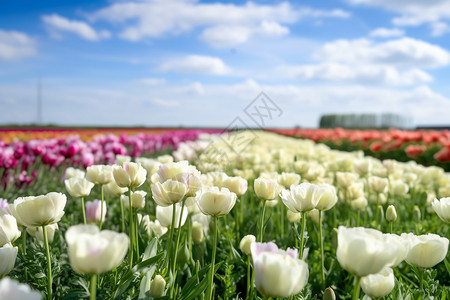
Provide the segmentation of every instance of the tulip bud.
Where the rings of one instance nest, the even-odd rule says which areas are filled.
[[[243,237],[240,242],[240,248],[242,252],[248,255],[250,255],[251,251],[251,244],[255,242],[256,241],[256,237],[253,235],[247,235]]]
[[[186,194],[188,196],[193,197],[195,196],[197,192],[201,190],[203,186],[201,181],[200,176],[198,176],[193,174],[189,174],[187,175],[182,175],[180,180],[177,178],[179,181],[187,183],[187,186],[188,190]]]
[[[354,181],[356,177],[356,174],[349,172],[337,172],[336,174],[337,184],[340,188],[345,189],[347,189]]]
[[[199,191],[197,194],[197,199],[198,205],[200,209],[204,214],[214,216],[220,216],[228,214],[234,206],[236,202],[237,197],[235,193],[231,192],[226,188],[221,188],[220,190],[216,187],[211,187],[201,192]]]
[[[144,183],[146,179],[147,171],[139,164],[132,162],[123,162],[123,166],[119,166],[115,165],[112,170],[113,177],[119,187],[138,187]]]
[[[354,200],[350,201],[350,205],[352,209],[363,211],[367,206],[368,203],[366,198],[365,197],[361,197]]]
[[[131,162],[131,157],[126,155],[122,155],[118,154],[119,155],[116,155],[115,159],[117,160],[115,161],[117,165],[123,165],[124,162]]]
[[[450,224],[450,197],[445,197],[447,198],[441,198],[440,200],[434,199],[432,203],[432,207],[441,220],[445,222]]]
[[[180,174],[185,174],[190,173],[189,170],[189,163],[188,161],[184,161],[176,162],[177,163],[166,161],[168,162],[165,162],[160,165],[156,174],[158,174],[159,182],[163,183],[168,180],[173,179],[171,180],[175,180],[176,176]]]
[[[265,200],[271,200],[275,199],[279,192],[279,186],[277,181],[273,179],[257,178],[254,183],[254,190],[258,198]]]
[[[327,287],[329,288],[325,289],[323,297],[323,300],[335,300],[336,298],[334,291],[331,287]]]
[[[183,265],[189,261],[190,257],[189,248],[188,250],[187,244],[187,240],[185,240],[185,243],[183,247],[178,250],[177,259],[177,265]]]
[[[203,226],[201,223],[197,222],[193,222],[192,227],[192,236],[193,242],[197,244],[202,242],[204,239],[204,233]]]
[[[308,267],[307,263],[303,260],[298,259],[298,251],[293,249],[281,250],[273,243],[255,243],[251,243],[251,252],[255,273],[255,285],[257,290],[266,297],[280,297],[285,298],[299,293],[307,283],[309,275]],[[283,275],[289,274],[288,277]],[[280,278],[283,279],[281,284]]]
[[[348,190],[350,198],[351,199],[357,199],[361,197],[364,197],[364,183],[362,182],[353,182],[348,186]]]
[[[300,223],[301,219],[301,213],[292,212],[291,210],[287,210],[287,217],[289,221],[289,222],[296,223]]]
[[[393,205],[389,205],[386,211],[386,220],[389,222],[395,222],[397,219],[397,215],[395,207]]]
[[[180,202],[187,192],[188,188],[184,183],[170,179],[168,179],[163,183],[157,182],[151,185],[152,195],[154,200],[158,205],[166,207],[176,203]]]
[[[160,162],[162,164],[169,163],[173,163],[174,160],[172,156],[167,154],[166,155],[162,155],[157,157],[158,162]]]
[[[89,195],[90,193],[92,188],[94,187],[94,183],[91,182],[84,178],[81,178],[73,177],[65,180],[65,186],[68,193],[73,197],[84,197]]]
[[[241,177],[228,177],[223,180],[222,185],[227,188],[232,192],[234,192],[237,196],[241,196],[242,195],[247,191],[248,185],[247,180]]]
[[[0,209],[0,247],[8,243],[13,242],[19,237],[20,237],[21,233],[18,228],[16,219],[12,215],[7,213],[4,209]]]
[[[112,181],[105,185],[104,186],[104,191],[109,195],[114,198],[119,197],[123,194],[128,191],[128,188],[123,188],[119,187],[115,181]]]
[[[391,183],[391,190],[392,194],[399,196],[403,196],[404,195],[408,192],[409,188],[407,184],[402,181],[404,180],[398,179],[400,180],[396,180]]]
[[[13,269],[16,259],[18,251],[18,247],[13,247],[11,243],[7,243],[2,247],[0,249],[0,277],[2,277],[7,274]]]
[[[65,171],[65,179],[68,179],[76,177],[77,178],[84,178],[85,176],[85,172],[79,169],[74,168],[72,167],[68,167]]]
[[[285,187],[284,188],[288,189],[293,184],[297,185],[300,183],[300,179],[301,179],[300,175],[293,173],[282,173],[282,174],[278,176],[278,183]]]
[[[94,166],[89,166],[86,170],[86,179],[95,184],[106,184],[112,181],[113,180],[112,167],[108,165],[92,165]]]
[[[147,193],[144,191],[134,191],[136,192],[132,192],[131,197],[132,203],[132,207],[137,208],[144,208],[145,204],[145,197]]]
[[[373,192],[378,193],[382,193],[386,192],[388,185],[388,179],[375,176],[372,176],[368,178],[368,180],[369,186]]]
[[[102,219],[105,220],[107,212],[107,210],[106,201],[103,201],[103,212],[102,209],[101,201],[97,199],[93,200],[95,201],[87,201],[85,205],[86,207],[86,219],[88,223],[94,223],[98,221],[100,221],[102,213],[103,213]]]
[[[150,288],[150,292],[149,290],[150,296],[157,298],[155,297],[160,297],[164,295],[165,285],[166,287],[166,282],[164,279],[161,275],[156,275],[154,279],[151,281]]]
[[[392,268],[384,267],[380,272],[376,274],[372,274],[361,278],[361,287],[366,295],[370,296],[372,298],[380,298],[385,296],[389,294],[393,289],[395,285],[395,279]]]

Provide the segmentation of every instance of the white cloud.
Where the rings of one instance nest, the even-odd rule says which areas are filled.
[[[204,30],[201,35],[201,39],[214,47],[221,48],[226,47],[230,47],[247,42],[252,35],[271,36],[281,36],[289,33],[289,28],[281,25],[276,22],[263,21],[260,25],[256,27],[232,25],[221,25],[213,27],[209,27]]]
[[[84,22],[80,21],[70,20],[57,14],[50,15],[46,15],[42,16],[42,20],[48,27],[51,32],[54,36],[59,37],[61,31],[71,32],[87,40],[94,41],[100,41],[98,40],[109,38],[111,34],[107,30],[98,31],[94,30],[90,25]]]
[[[138,80],[138,82],[142,84],[152,86],[161,85],[166,83],[166,80],[163,78],[143,78]]]
[[[369,35],[373,37],[382,37],[380,38],[396,37],[403,36],[405,32],[403,30],[396,28],[391,29],[385,28],[378,28],[372,31],[371,31]]]
[[[432,81],[432,77],[427,73],[418,69],[411,69],[404,71],[398,71],[395,67],[382,65],[357,65],[353,66],[336,63],[324,63],[316,65],[286,66],[279,66],[278,71],[281,76],[292,77],[296,77],[308,80],[317,80],[338,82],[351,83],[379,84],[396,86],[420,84]]]
[[[222,75],[230,73],[231,69],[220,59],[215,57],[195,55],[190,55],[181,59],[177,59],[168,61],[162,64],[160,68],[163,71],[171,71],[183,73],[193,73],[215,75]]]
[[[203,93],[195,93],[192,88],[195,82],[182,85],[163,85],[155,89],[146,87],[136,82],[128,82],[100,88],[74,86],[71,78],[66,81],[46,82],[47,90],[44,99],[44,122],[71,125],[110,125],[183,126],[226,126],[238,116],[249,126],[256,126],[244,113],[245,107],[249,105],[262,90],[271,98],[283,112],[281,117],[274,117],[269,126],[294,126],[313,127],[317,126],[319,118],[323,113],[356,113],[369,112],[374,113],[391,112],[411,115],[416,124],[448,124],[448,111],[450,111],[450,99],[425,85],[411,88],[374,87],[350,84],[337,85],[303,86],[296,84],[261,84],[251,79],[233,84],[202,84]],[[2,123],[12,122],[29,123],[36,119],[35,104],[35,85],[0,85],[0,103],[4,104],[5,109],[0,110],[0,119]],[[14,103],[1,102],[9,98],[17,99]],[[125,102],[133,110],[122,110]]]
[[[349,3],[357,5],[363,5],[379,7],[389,11],[395,12],[401,15],[392,19],[393,24],[401,26],[417,26],[426,23],[438,23],[442,20],[446,19],[450,19],[450,6],[448,0],[434,0],[430,1],[424,0],[394,0],[396,1],[388,0],[347,0]],[[448,33],[447,29],[444,33]],[[435,33],[434,28],[432,28],[434,33]]]
[[[7,60],[5,61],[14,60],[18,60],[30,56],[36,54],[35,41],[27,35],[23,33],[16,31],[8,31],[0,30],[0,60]]]
[[[450,32],[450,27],[447,23],[441,22],[433,22],[435,23],[431,23],[430,25],[432,29],[432,36],[439,37],[437,36],[441,36],[449,32]]]
[[[199,27],[203,29],[201,38],[215,46],[236,44],[245,42],[252,34],[263,33],[273,35],[288,34],[288,28],[281,24],[292,24],[304,18],[348,18],[351,14],[340,9],[330,10],[319,10],[307,8],[297,8],[286,2],[270,5],[265,5],[248,2],[243,5],[218,3],[200,3],[194,0],[172,0],[160,1],[155,0],[151,1],[131,1],[114,3],[89,15],[90,20],[105,20],[115,24],[125,25],[124,30],[118,35],[126,40],[137,41],[149,37],[159,37],[168,34],[176,34],[189,31]],[[223,33],[227,35],[221,39],[213,37],[215,33]],[[240,32],[232,32],[237,28]]]
[[[260,26],[259,30],[262,34],[270,36],[278,36],[285,35],[289,33],[289,28],[283,26],[276,22],[270,21],[263,21]]]
[[[228,47],[240,44],[246,42],[250,37],[253,31],[249,28],[244,26],[218,26],[214,27],[211,27],[204,30],[201,36],[201,38],[209,44],[215,47],[221,48],[222,47]]]
[[[331,42],[324,45],[314,57],[320,60],[331,61],[352,64],[388,64],[396,66],[413,67],[440,67],[450,64],[450,53],[444,48],[420,40],[409,38],[400,38],[402,39],[391,40],[379,43],[367,39],[345,40],[344,39]]]

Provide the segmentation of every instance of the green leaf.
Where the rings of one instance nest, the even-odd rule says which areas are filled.
[[[152,266],[158,262],[162,257],[164,253],[162,252],[153,257],[139,263],[130,270],[125,273],[125,274],[120,280],[118,284],[118,288],[114,294],[114,299],[119,299],[119,298],[128,288],[130,284],[135,278],[139,276],[138,272],[142,271],[142,269]]]
[[[209,265],[204,267],[200,270],[192,277],[191,277],[182,289],[182,295],[181,300],[185,300],[192,299],[204,292],[207,287],[208,281],[208,276],[205,276],[205,274],[209,273],[210,267]],[[221,262],[216,264],[215,267],[215,272],[218,270],[223,263],[223,261]],[[198,284],[198,280],[203,277],[202,281]]]
[[[447,257],[444,261],[446,269],[449,275],[450,275],[450,264],[447,259]]]
[[[138,299],[146,299],[148,298],[147,293],[150,289],[152,275],[153,275],[155,268],[151,268],[144,276],[141,281],[140,286]]]
[[[148,245],[142,256],[142,261],[144,261],[150,258],[155,256],[157,252],[158,246],[158,242],[157,238],[153,238],[148,244]]]

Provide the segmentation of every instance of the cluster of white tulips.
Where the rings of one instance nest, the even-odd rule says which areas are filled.
[[[183,143],[174,156],[167,155],[151,158],[117,155],[115,165],[92,165],[85,170],[66,168],[61,188],[44,195],[19,197],[0,208],[0,278],[5,276],[17,267],[18,254],[25,255],[30,244],[36,242],[45,253],[47,265],[46,290],[36,291],[24,284],[32,282],[33,274],[24,274],[30,281],[20,283],[8,277],[0,279],[0,296],[13,294],[5,299],[48,299],[59,298],[52,273],[52,259],[59,259],[52,251],[54,240],[65,244],[72,274],[89,277],[89,298],[94,299],[110,273],[117,287],[110,285],[107,295],[117,299],[126,288],[138,290],[139,298],[192,299],[198,297],[209,299],[227,298],[233,292],[238,299],[280,298],[303,299],[343,297],[360,300],[360,289],[368,298],[388,297],[403,280],[408,280],[409,288],[405,293],[426,295],[427,279],[431,278],[426,269],[437,268],[446,259],[449,243],[447,237],[450,220],[450,175],[439,168],[365,157],[362,152],[347,153],[331,150],[326,146],[269,133],[239,131],[231,134],[240,135],[236,140],[249,142],[240,152],[230,144],[230,132],[223,136],[203,136],[196,142]],[[60,239],[53,237],[63,229]],[[410,274],[398,277],[406,269]],[[27,241],[27,234],[35,239]],[[27,273],[27,265],[20,268]]]

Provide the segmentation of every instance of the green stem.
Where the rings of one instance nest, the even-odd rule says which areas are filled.
[[[234,211],[235,228],[236,234],[236,242],[235,246],[237,247],[238,246],[241,239],[240,238],[240,221],[239,223],[240,217],[240,209],[239,209],[242,204],[242,202],[240,201],[236,204],[239,205],[239,208],[236,208]]]
[[[136,258],[137,260],[140,256],[139,249],[139,238],[138,221],[137,216],[136,209],[133,208],[133,215],[135,230],[134,228],[135,236],[135,242]]]
[[[284,235],[285,219],[285,212],[284,205],[279,205],[280,216],[281,230],[280,234],[281,238],[281,240],[284,240]]]
[[[24,229],[22,232],[22,249],[23,255],[26,255],[27,254],[26,245],[27,232],[25,228]]]
[[[46,230],[45,225],[42,225],[43,234],[45,247],[46,251],[47,261],[47,269],[48,267],[47,274],[47,299],[52,299],[52,276],[51,261],[49,247],[47,234]]]
[[[177,229],[178,227],[176,243],[175,245],[174,252],[173,258],[174,256],[172,268],[173,283],[171,287],[171,289],[173,289],[175,285],[176,273],[176,264],[178,252],[178,248],[181,234],[181,225],[185,199],[183,199],[182,202],[181,210]]]
[[[187,223],[188,221],[188,237],[187,235],[188,242],[188,247],[190,262],[194,263],[193,257],[192,254],[192,222],[191,218],[188,218]]]
[[[86,225],[87,224],[86,220],[86,216],[85,205],[84,197],[82,195],[81,199],[82,209],[83,219],[83,223]]]
[[[135,242],[134,239],[135,235],[134,234],[134,225],[133,218],[131,194],[132,194],[131,189],[130,187],[129,192],[129,234],[130,240],[131,246],[130,244],[129,258],[129,262],[130,270],[133,266],[133,254],[135,246],[134,247]]]
[[[253,267],[252,272],[250,284],[250,299],[252,299],[252,297],[255,297],[254,293],[255,293],[254,289],[255,275],[255,271]]]
[[[356,227],[359,227],[360,221],[360,216],[361,212],[359,209],[357,212]]]
[[[214,276],[215,270],[214,272],[215,263],[215,259],[217,243],[217,217],[213,215],[213,230],[214,228],[213,237],[213,250],[212,254],[211,265],[209,283],[209,287],[207,293],[207,300],[210,300],[214,298],[212,298],[213,292],[213,286]]]
[[[389,222],[390,228],[390,229],[389,233],[392,234],[393,230],[393,222]]]
[[[104,198],[103,183],[101,186],[101,205],[100,222],[99,229],[102,230],[103,220],[103,212]],[[131,206],[130,207],[131,209]]]
[[[360,289],[360,283],[361,277],[357,276],[356,279],[355,285],[354,287],[352,300],[356,300],[359,299]]]
[[[172,204],[172,217],[170,230],[169,235],[168,244],[167,248],[168,248],[167,252],[166,261],[166,266],[168,266],[168,269],[171,270],[171,265],[172,251],[171,253],[173,239],[173,235],[175,222],[176,208],[176,203]]]
[[[258,240],[260,242],[262,242],[263,234],[264,222],[264,218],[266,205],[266,201],[264,200],[263,204],[260,222],[260,230]]]
[[[420,286],[420,290],[423,291],[423,280],[424,270],[423,268],[419,268],[419,274]]]
[[[24,256],[26,256],[27,252],[26,248],[27,232],[25,228],[22,232],[22,251]],[[28,279],[28,272],[26,264],[24,267],[25,277],[26,282]]]
[[[302,259],[303,255],[304,239],[304,237],[306,229],[306,214],[305,212],[301,212],[301,216],[302,226],[300,236],[300,246],[299,250],[300,250],[299,258]]]
[[[322,221],[323,223],[322,216],[322,211],[319,211],[319,236],[320,240],[321,256],[321,272],[322,286],[322,290],[326,289],[325,288],[325,279],[324,260],[324,253],[323,238],[323,234]]]
[[[121,200],[119,196],[120,207],[121,209],[121,232],[125,232],[125,218],[124,205],[122,199]]]
[[[92,274],[90,284],[90,300],[96,300],[96,296],[97,282],[97,274]]]
[[[380,195],[381,194],[377,193],[376,209],[376,217],[375,219],[377,226],[378,229],[379,219],[379,210],[378,206],[379,206]]]
[[[250,283],[251,279],[251,269],[250,262],[251,256],[249,255],[247,255],[247,283],[246,292],[246,296],[245,300],[250,299],[250,295],[251,285]]]

